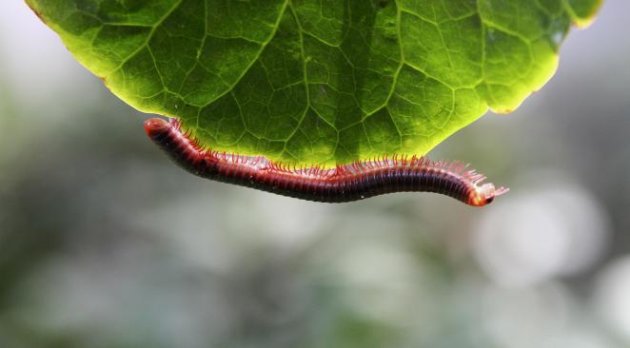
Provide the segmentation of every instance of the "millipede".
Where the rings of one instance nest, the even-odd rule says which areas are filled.
[[[422,156],[395,156],[341,165],[329,169],[318,167],[310,167],[293,169],[270,160],[262,156],[249,156],[225,153],[202,148],[196,141],[181,131],[180,122],[174,118],[169,121],[158,118],[149,118],[144,123],[145,131],[151,140],[165,151],[175,162],[188,171],[203,178],[249,187],[281,195],[313,201],[333,203],[349,202],[389,193],[410,191],[417,192],[432,192],[446,195],[473,206],[483,206],[493,201],[495,197],[506,193],[510,189],[503,187],[496,188],[492,183],[483,183],[486,177],[461,162],[434,161]]]

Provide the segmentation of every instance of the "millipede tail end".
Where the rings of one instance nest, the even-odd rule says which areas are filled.
[[[171,126],[168,122],[162,119],[158,118],[151,118],[144,121],[144,129],[148,136],[152,138],[157,135],[163,134],[169,130]]]

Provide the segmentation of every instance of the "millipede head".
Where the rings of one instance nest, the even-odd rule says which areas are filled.
[[[501,187],[497,189],[492,183],[486,183],[476,187],[471,193],[469,199],[469,204],[480,207],[488,204],[492,202],[495,197],[502,195],[508,192],[510,188]]]

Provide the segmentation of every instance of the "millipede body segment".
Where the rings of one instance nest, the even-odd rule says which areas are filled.
[[[174,161],[187,170],[198,176],[214,180],[258,189],[273,193],[307,200],[323,202],[350,202],[388,193],[409,191],[441,193],[473,206],[482,206],[492,202],[495,197],[508,192],[507,188],[501,187],[497,189],[490,183],[482,183],[485,177],[461,163],[433,161],[425,157],[394,157],[342,165],[329,169],[316,167],[297,169],[291,169],[273,162],[262,156],[248,156],[229,154],[203,149],[193,140],[181,132],[178,120],[167,121],[157,118],[152,118],[145,121],[144,126],[149,138],[166,152]]]

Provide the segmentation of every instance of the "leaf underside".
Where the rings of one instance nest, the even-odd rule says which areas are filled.
[[[205,146],[228,152],[262,155],[284,163],[332,165],[390,154],[424,154],[450,135],[474,121],[490,108],[501,113],[515,109],[531,92],[542,87],[556,70],[558,47],[572,23],[586,25],[599,7],[599,0],[254,0],[26,0],[30,7],[57,33],[74,56],[92,72],[103,79],[112,92],[140,111],[180,118],[183,129]]]

